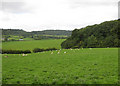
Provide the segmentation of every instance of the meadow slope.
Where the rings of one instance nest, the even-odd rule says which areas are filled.
[[[118,49],[116,48],[95,48],[91,49],[87,48],[85,49],[72,49],[56,51],[52,51],[37,53],[28,54],[27,56],[22,56],[22,54],[13,54],[9,55],[5,54],[2,55],[3,63],[2,61],[3,73],[3,84],[116,84],[118,80]]]
[[[61,43],[66,39],[51,39],[49,40],[38,40],[24,41],[17,41],[3,42],[2,45],[2,49],[9,50],[9,49],[18,50],[33,50],[35,48],[55,48],[60,49],[61,47]]]

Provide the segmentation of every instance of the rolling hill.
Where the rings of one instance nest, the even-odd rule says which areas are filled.
[[[86,28],[77,29],[73,30],[72,33],[71,37],[70,37],[61,44],[62,48],[68,49],[69,48],[94,48],[99,47],[97,48],[102,47],[100,48],[105,47],[119,47],[120,37],[118,34],[120,31],[119,27],[120,23],[120,21],[118,20],[114,20],[112,21],[107,21],[100,24],[97,24],[85,27]]]

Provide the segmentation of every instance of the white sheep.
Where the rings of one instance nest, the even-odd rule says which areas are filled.
[[[64,53],[66,53],[65,51]]]
[[[3,56],[7,58],[9,56]]]
[[[92,48],[88,48],[91,50],[92,50]]]
[[[59,50],[57,54],[61,53],[60,52]]]
[[[22,55],[23,56],[25,56],[24,52]]]
[[[53,52],[50,53],[53,54]]]

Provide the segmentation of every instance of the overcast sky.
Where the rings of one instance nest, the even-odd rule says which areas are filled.
[[[0,0],[0,28],[9,29],[9,28],[14,29],[22,29],[28,31],[37,31],[49,29],[70,30],[72,30],[76,28],[80,28],[84,27],[88,25],[98,24],[105,21],[114,20],[118,18],[118,1],[120,0]]]

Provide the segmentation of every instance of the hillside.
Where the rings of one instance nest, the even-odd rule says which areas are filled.
[[[25,36],[38,35],[63,35],[70,36],[72,31],[62,30],[49,30],[37,31],[27,32],[21,29],[2,29],[2,35],[12,35]]]
[[[67,48],[65,49],[72,48],[89,48],[104,47],[119,47],[118,42],[120,41],[120,37],[118,37],[118,31],[119,27],[118,26],[120,23],[120,21],[119,20],[116,20],[112,21],[107,21],[100,24],[96,24],[91,26],[88,26],[84,28],[78,29],[73,30],[72,33],[71,37],[70,37],[61,44],[62,48]]]
[[[69,37],[71,35],[72,31],[62,30],[49,30],[37,31],[27,32],[21,29],[2,29],[2,38],[3,40],[1,41],[18,41],[19,39],[26,40],[34,40],[49,39],[65,39]]]
[[[63,35],[70,36],[72,31],[62,30],[46,30],[42,31],[32,31],[31,33],[44,35]]]

